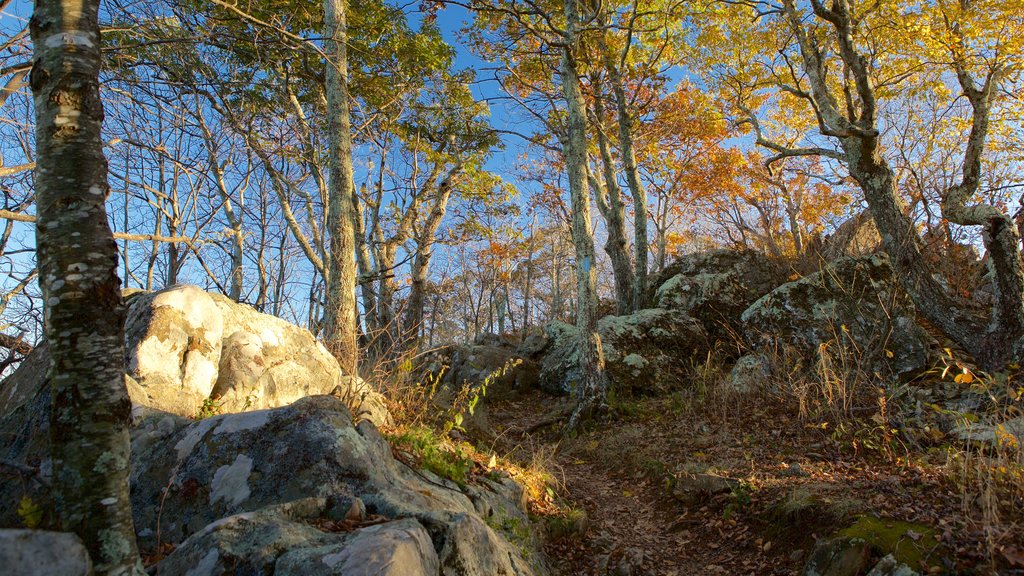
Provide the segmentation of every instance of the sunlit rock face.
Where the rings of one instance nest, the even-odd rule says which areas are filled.
[[[134,294],[130,299],[126,327],[126,370],[137,385],[129,388],[134,404],[185,416],[193,416],[202,412],[233,412],[286,405],[304,396],[336,392],[360,401],[353,405],[359,413],[362,400],[367,401],[366,414],[380,424],[388,419],[383,404],[362,381],[344,374],[335,359],[309,331],[216,294],[207,293],[194,286],[178,285],[158,292]]]

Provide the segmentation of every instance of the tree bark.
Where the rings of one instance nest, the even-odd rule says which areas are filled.
[[[349,103],[347,51],[347,0],[324,0],[325,15],[326,81],[329,151],[329,203],[327,228],[330,234],[330,250],[328,283],[325,293],[324,335],[333,354],[337,357],[342,368],[350,375],[356,375],[358,357],[355,292],[356,278],[354,235],[354,186],[352,162],[352,140]]]
[[[404,322],[404,336],[408,345],[420,331],[424,318],[425,296],[433,245],[439,228],[447,209],[452,190],[453,180],[461,170],[462,166],[457,163],[438,186],[431,210],[416,237],[416,251],[413,259],[410,276],[411,284]]]
[[[123,303],[117,273],[117,248],[108,224],[105,203],[109,190],[101,131],[103,110],[99,92],[100,42],[97,0],[38,0],[30,24],[35,53],[31,81],[35,107],[37,164],[36,173],[37,208],[36,239],[40,286],[45,304],[44,329],[50,349],[51,363],[48,374],[52,397],[50,428],[54,501],[61,530],[78,533],[90,553],[97,575],[144,575],[135,539],[128,485],[130,445],[128,430],[131,405],[124,382]]]
[[[618,122],[620,151],[624,170],[633,201],[634,219],[634,243],[635,261],[634,306],[636,310],[643,308],[646,304],[648,280],[648,233],[647,194],[639,178],[632,135],[632,120],[620,70],[603,33],[598,35],[598,41],[615,98]]]
[[[567,430],[573,430],[597,408],[604,403],[607,393],[607,384],[600,338],[597,329],[597,304],[595,254],[591,229],[590,200],[586,172],[586,120],[575,55],[578,45],[576,28],[579,20],[579,8],[577,0],[564,0],[564,10],[566,22],[561,64],[561,81],[567,108],[567,127],[564,136],[563,149],[567,167],[571,198],[572,232],[576,255],[577,299],[576,323],[581,341],[579,350],[581,379],[573,390],[577,406],[567,424]]]

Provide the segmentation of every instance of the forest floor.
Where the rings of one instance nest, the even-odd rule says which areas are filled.
[[[1023,574],[1024,528],[1016,518],[995,518],[984,502],[1001,496],[966,480],[975,465],[947,447],[911,450],[868,417],[834,424],[800,417],[800,408],[792,399],[769,397],[699,401],[681,395],[613,402],[611,414],[568,439],[553,425],[526,432],[566,407],[567,402],[532,390],[518,396],[489,402],[489,424],[497,436],[492,449],[525,466],[546,468],[558,489],[548,492],[547,502],[533,503],[538,520],[548,527],[546,550],[557,573],[567,575],[799,574],[816,542],[862,518],[873,519],[879,531],[892,530],[889,546],[916,551],[914,568],[925,574]],[[726,489],[693,495],[684,489],[689,474],[707,474],[735,479]]]

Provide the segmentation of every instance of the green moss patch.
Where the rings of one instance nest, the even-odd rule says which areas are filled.
[[[900,562],[916,569],[920,568],[923,561],[933,565],[933,560],[939,556],[939,544],[935,529],[925,525],[864,515],[851,526],[837,533],[842,537],[863,539],[879,554],[883,556],[891,554]]]

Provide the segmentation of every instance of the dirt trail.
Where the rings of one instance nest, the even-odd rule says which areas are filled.
[[[849,445],[832,431],[796,418],[793,408],[765,398],[743,402],[708,402],[702,411],[689,408],[696,403],[675,397],[620,403],[614,415],[594,424],[575,438],[563,439],[553,425],[529,434],[522,432],[565,406],[565,400],[557,400],[535,391],[514,399],[490,402],[489,419],[499,437],[494,448],[525,464],[540,460],[562,486],[556,500],[562,510],[583,510],[586,515],[585,530],[566,528],[567,520],[540,517],[566,535],[552,539],[546,549],[558,573],[568,575],[674,575],[707,574],[798,575],[817,539],[847,525],[860,513],[935,526],[949,544],[959,539],[958,564],[970,565],[983,554],[979,544],[963,537],[968,527],[950,519],[960,515],[961,498],[940,480],[937,466]],[[681,492],[679,486],[694,472],[739,480],[726,490],[696,495]],[[949,573],[945,567],[932,566],[932,573]]]

